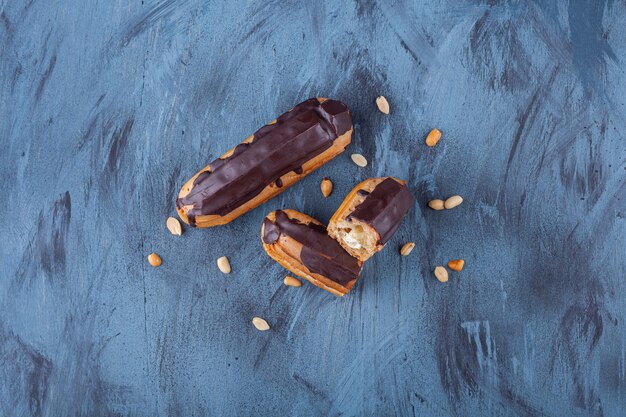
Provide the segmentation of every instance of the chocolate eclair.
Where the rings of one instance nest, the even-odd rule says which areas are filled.
[[[406,187],[405,182],[392,177],[371,178],[360,183],[351,191],[334,214],[329,222],[328,233],[333,239],[337,240],[346,251],[361,261],[365,261],[377,252],[381,250],[397,230],[403,219],[413,204],[413,197]]]
[[[322,98],[312,98],[301,103],[260,129],[242,143],[224,154],[197,173],[183,185],[176,202],[177,211],[183,221],[195,227],[209,227],[225,224],[277,195],[308,174],[343,152],[350,142],[353,129],[351,114],[347,106],[339,101]]]
[[[342,296],[349,292],[356,282],[361,272],[362,262],[353,257],[342,248],[339,243],[328,235],[325,226],[316,220],[306,215],[293,210],[278,210],[270,213],[265,217],[261,230],[263,246],[268,255],[291,272],[336,295]]]

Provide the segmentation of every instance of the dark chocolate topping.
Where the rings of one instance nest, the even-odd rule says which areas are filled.
[[[344,103],[329,99],[322,104],[315,97],[297,105],[290,111],[280,116],[275,123],[264,126],[254,133],[252,142],[237,145],[232,155],[224,159],[217,159],[210,164],[211,172],[203,172],[196,179],[190,192],[184,197],[177,200],[177,207],[193,205],[186,215],[193,226],[196,215],[225,215],[254,198],[266,187],[290,171],[301,173],[303,164],[331,147],[336,139],[352,128],[352,121],[350,111]]]
[[[349,216],[372,226],[378,233],[380,237],[379,243],[384,244],[390,239],[413,204],[413,198],[406,186],[391,178],[386,178],[375,187],[372,191],[353,211]]]
[[[273,244],[278,240],[281,234],[288,236],[302,244],[301,261],[311,272],[319,274],[344,286],[357,279],[361,271],[357,259],[348,254],[339,244],[327,234],[325,227],[312,223],[307,225],[300,222],[296,219],[290,219],[285,212],[278,210],[274,222],[266,218],[264,222],[263,242],[267,244]]]
[[[361,189],[360,188],[357,192],[357,194],[362,196],[366,196],[370,194],[368,191]]]

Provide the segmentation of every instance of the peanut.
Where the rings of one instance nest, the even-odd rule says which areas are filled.
[[[166,225],[171,234],[179,236],[183,235],[182,234],[182,228],[180,223],[176,218],[172,217],[168,217],[167,222],[166,220]]]
[[[430,147],[434,147],[438,142],[441,138],[442,134],[438,129],[434,128],[429,133],[426,138],[425,143]]]
[[[356,153],[351,155],[351,158],[354,163],[360,167],[364,167],[367,166],[368,163],[366,159],[363,155]]]
[[[327,198],[331,193],[333,188],[333,184],[332,183],[328,178],[324,178],[321,183],[320,187],[321,191],[325,198]]]
[[[290,276],[286,276],[283,281],[285,285],[295,287],[300,287],[302,284],[299,280],[295,278]]]
[[[451,209],[456,207],[460,205],[463,201],[462,197],[458,195],[455,195],[450,197],[445,201],[444,205],[446,209]]]
[[[379,110],[380,111],[385,114],[389,114],[390,110],[390,108],[389,104],[387,100],[384,96],[380,96],[376,98],[376,104]]]
[[[429,207],[434,210],[442,210],[445,208],[445,204],[443,200],[437,199],[433,199],[435,200],[431,200],[428,204]]]
[[[220,271],[225,274],[229,274],[231,271],[231,267],[228,258],[225,256],[223,256],[217,259],[217,265]]]
[[[443,283],[448,281],[448,273],[446,269],[442,266],[437,266],[434,271],[434,274],[439,281]]]
[[[451,270],[456,271],[458,272],[462,270],[464,266],[464,261],[463,259],[460,259],[456,260],[450,260],[447,265]]]
[[[147,259],[151,266],[156,267],[160,266],[162,264],[162,260],[160,256],[159,255],[155,253],[152,253],[148,255]]]
[[[253,325],[255,326],[257,330],[262,331],[266,331],[270,329],[270,327],[266,320],[263,319],[259,317],[254,317],[252,320]]]
[[[411,253],[415,246],[415,243],[411,242],[406,242],[402,247],[400,251],[400,254],[403,256],[407,256]]]

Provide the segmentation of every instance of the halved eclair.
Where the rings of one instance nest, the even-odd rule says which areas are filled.
[[[322,98],[312,98],[301,103],[260,129],[242,143],[224,154],[197,173],[183,185],[176,202],[177,212],[183,221],[195,227],[210,227],[225,224],[277,195],[308,174],[343,152],[350,142],[353,129],[351,114],[347,106],[339,101]]]
[[[261,235],[264,249],[269,256],[293,273],[307,280],[313,284],[338,296],[342,296],[349,292],[356,282],[361,272],[362,262],[348,254],[338,243],[328,235],[325,226],[318,221],[306,215],[293,210],[275,210],[265,217],[261,230]]]
[[[406,186],[404,181],[391,177],[371,178],[360,183],[349,193],[331,219],[328,226],[328,234],[334,239],[339,242],[346,251],[363,262],[382,249],[394,233],[413,204],[413,198]]]

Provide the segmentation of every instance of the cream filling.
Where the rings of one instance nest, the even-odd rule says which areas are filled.
[[[354,249],[359,249],[362,247],[358,240],[354,239],[349,232],[344,238],[344,242],[350,247]]]
[[[354,249],[361,249],[363,246],[360,241],[360,239],[364,232],[361,226],[357,226],[344,236],[343,240],[348,246]]]

